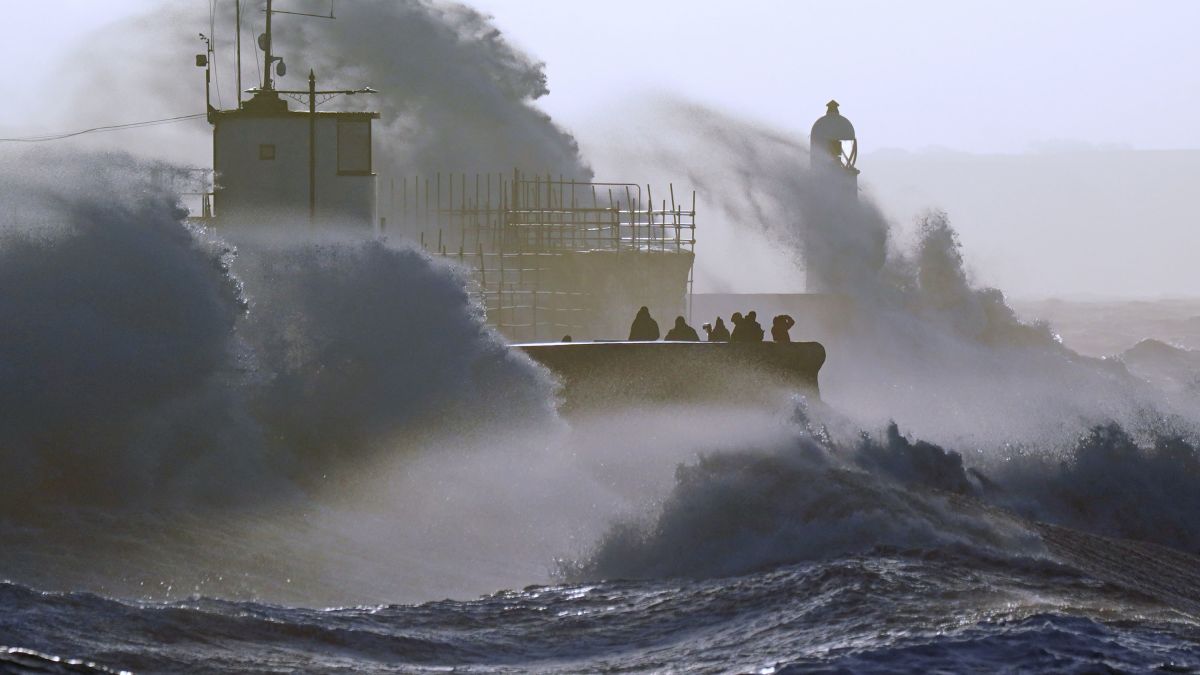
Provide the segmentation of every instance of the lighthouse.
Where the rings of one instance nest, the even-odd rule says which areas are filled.
[[[270,226],[289,228],[321,225],[326,227],[373,228],[376,221],[376,176],[373,165],[372,124],[381,116],[375,112],[330,112],[318,110],[318,105],[340,95],[370,94],[369,87],[351,90],[318,90],[315,73],[309,72],[307,90],[280,90],[274,80],[287,74],[283,59],[273,53],[272,15],[280,12],[267,0],[265,32],[257,39],[264,56],[261,85],[248,91],[253,96],[233,110],[217,110],[209,106],[209,120],[213,126],[213,213],[219,226],[245,227]],[[290,109],[287,98],[300,103],[300,109]],[[333,19],[331,15],[304,15]]]
[[[813,124],[810,135],[810,150],[811,166],[815,174],[830,177],[830,182],[850,196],[857,196],[858,178],[859,170],[855,167],[858,148],[854,127],[850,121],[840,114],[838,101],[832,100],[827,103],[827,112]]]
[[[860,172],[856,167],[858,146],[854,125],[841,114],[837,100],[829,100],[826,114],[816,120],[810,132],[810,156],[813,184],[818,192],[812,196],[820,205],[815,221],[807,224],[803,254],[806,290],[810,293],[828,293],[840,286],[838,280],[845,272],[839,268],[838,236],[829,236],[830,231],[841,224],[840,220],[854,209],[846,209],[858,200],[858,176]]]

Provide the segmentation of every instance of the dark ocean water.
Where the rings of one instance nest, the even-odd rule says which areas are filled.
[[[169,603],[123,602],[85,593],[44,593],[13,584],[0,585],[0,633],[7,649],[0,657],[0,668],[13,672],[80,672],[118,670],[141,672],[593,672],[603,671],[736,672],[1193,672],[1200,667],[1200,622],[1145,594],[1102,581],[1051,560],[987,558],[960,553],[881,550],[824,562],[791,565],[740,576],[699,581],[655,580],[538,587],[502,592],[475,600],[314,610],[201,598]]]
[[[613,527],[587,560],[559,563],[562,579],[599,579],[500,591],[476,599],[328,607],[183,594],[171,588],[46,592],[15,583],[0,583],[0,672],[31,673],[91,672],[684,672],[806,673],[811,672],[1200,672],[1200,559],[1177,548],[1092,534],[1062,526],[1034,522],[966,494],[895,483],[839,466],[821,473],[794,447],[784,458],[758,453],[708,458],[681,473],[652,526]],[[89,548],[58,544],[58,554],[25,560],[5,550],[6,566],[62,566],[60,574],[26,571],[58,586],[88,585]],[[144,573],[133,543],[157,521],[141,520],[113,530],[131,553],[124,568],[118,551],[95,551],[103,585]],[[242,569],[246,584],[224,596],[257,596],[256,588],[290,586],[293,579],[272,579],[270,555],[255,552],[248,561],[218,554],[208,563]],[[329,594],[358,572],[326,569]],[[194,548],[154,573],[169,575],[198,552]],[[745,499],[745,479],[754,479],[767,500]],[[409,569],[400,564],[374,575],[404,577]],[[36,550],[35,541],[11,536],[6,543]],[[917,547],[871,543],[883,540],[924,541]],[[148,548],[165,556],[173,544],[156,540]],[[789,485],[782,495],[766,473]],[[625,580],[617,569],[646,577]],[[257,559],[264,571],[246,575]]]

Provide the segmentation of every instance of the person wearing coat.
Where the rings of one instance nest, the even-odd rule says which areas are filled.
[[[789,331],[795,324],[794,319],[788,315],[779,315],[774,317],[771,330],[772,337],[775,342],[782,342],[784,343],[791,342]]]
[[[655,341],[659,339],[660,335],[660,330],[658,324],[651,316],[647,307],[643,305],[638,312],[631,326],[629,338],[629,341]]]
[[[686,323],[684,316],[678,316],[672,329],[665,335],[665,340],[670,341],[686,341],[699,342],[699,337],[696,331]]]

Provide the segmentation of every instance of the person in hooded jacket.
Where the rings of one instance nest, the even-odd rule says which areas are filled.
[[[795,324],[794,319],[788,315],[779,315],[774,317],[771,331],[772,337],[775,342],[780,342],[784,343],[791,342],[789,331]]]
[[[733,325],[730,342],[740,342],[747,341],[748,334],[745,320],[743,316],[740,312],[736,312],[731,315],[731,322]]]
[[[688,341],[699,342],[699,337],[696,331],[686,323],[685,317],[678,316],[673,327],[665,336],[665,340],[670,341]]]
[[[629,341],[655,341],[659,339],[660,335],[660,330],[658,324],[651,316],[647,307],[643,306],[639,310],[631,326],[629,338]]]

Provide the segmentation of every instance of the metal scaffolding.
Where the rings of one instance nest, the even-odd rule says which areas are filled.
[[[538,341],[588,329],[596,284],[585,283],[568,270],[571,256],[637,254],[687,257],[687,287],[681,291],[691,297],[691,261],[695,244],[696,195],[693,190],[688,207],[676,198],[673,184],[668,187],[667,197],[656,203],[651,187],[628,183],[584,182],[546,176],[527,176],[515,171],[511,174],[441,174],[405,177],[389,181],[387,200],[380,199],[381,227],[386,234],[397,232],[415,240],[432,253],[457,259],[472,272],[474,290],[486,311],[489,323],[514,340]]]

